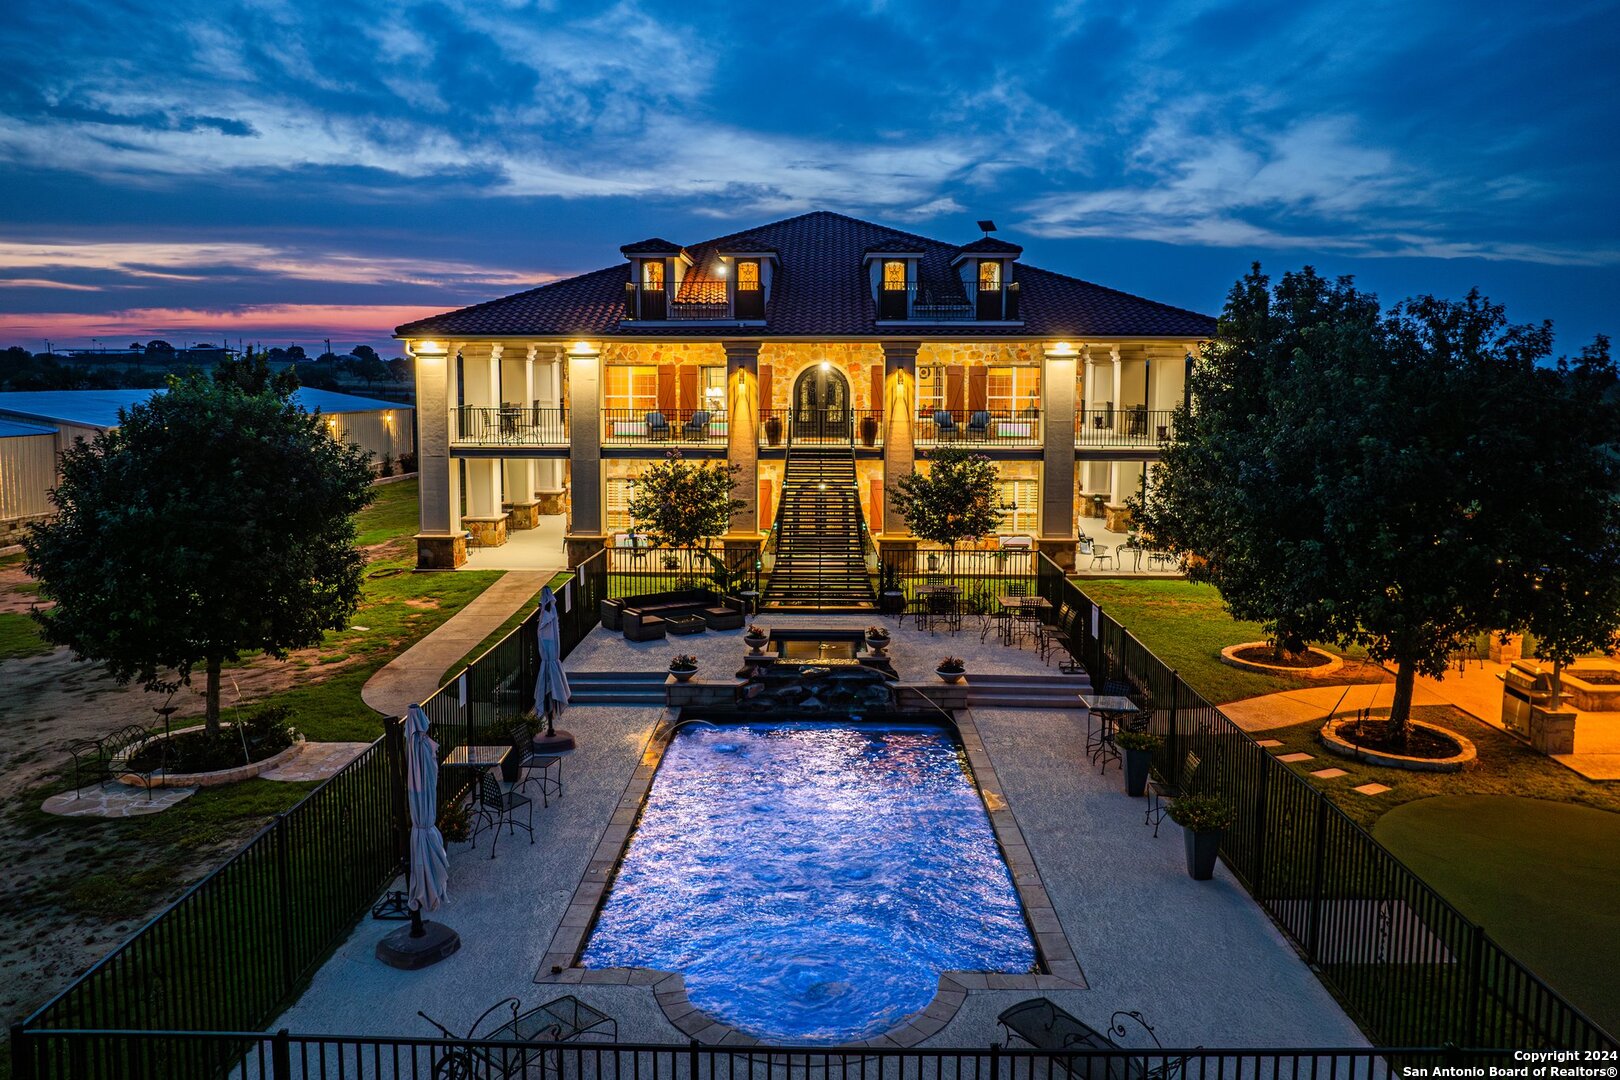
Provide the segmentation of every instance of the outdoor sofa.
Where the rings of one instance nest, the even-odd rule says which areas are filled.
[[[603,626],[621,631],[628,640],[645,641],[665,636],[667,619],[672,616],[697,616],[702,618],[707,629],[716,630],[739,629],[745,624],[746,602],[740,598],[723,595],[708,589],[687,589],[620,598],[602,602],[601,610]]]

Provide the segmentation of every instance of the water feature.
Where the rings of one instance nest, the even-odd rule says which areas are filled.
[[[683,726],[666,750],[643,813],[581,961],[588,967],[638,966],[684,973],[690,1001],[714,1017],[769,1042],[831,1044],[882,1033],[930,1003],[940,973],[951,970],[1027,972],[1037,960],[1018,897],[953,732],[927,724],[862,725],[831,722]]]

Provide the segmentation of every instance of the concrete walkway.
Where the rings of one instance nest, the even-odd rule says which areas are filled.
[[[447,621],[375,673],[362,688],[362,698],[367,705],[386,716],[402,715],[410,704],[418,703],[436,691],[447,669],[472,650],[523,606],[554,576],[550,571],[529,572],[509,571]]]
[[[1330,712],[1348,712],[1370,707],[1389,709],[1393,691],[1392,683],[1382,683],[1318,686],[1259,696],[1221,705],[1220,710],[1242,729],[1251,733],[1291,726],[1313,720],[1323,721]],[[1413,703],[1417,705],[1437,705],[1450,702],[1439,694],[1435,685],[1420,684],[1414,688]]]

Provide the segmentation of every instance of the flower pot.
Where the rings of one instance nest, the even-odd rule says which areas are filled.
[[[964,671],[949,672],[944,670],[936,669],[936,673],[941,680],[949,684],[954,684],[962,682],[966,676]]]
[[[891,639],[887,637],[878,638],[868,637],[864,639],[868,648],[874,656],[883,656],[890,643]]]
[[[1124,758],[1123,776],[1127,795],[1131,797],[1141,797],[1145,795],[1153,754],[1152,750],[1126,749],[1123,754]]]
[[[760,637],[745,636],[744,641],[749,646],[752,655],[760,655],[762,650],[769,640],[769,638],[764,636]]]
[[[783,427],[781,419],[775,416],[767,417],[764,427],[767,442],[772,448],[780,444]]]
[[[694,677],[697,669],[681,670],[670,669],[670,674],[675,678],[678,683],[687,683]]]
[[[1184,839],[1188,873],[1193,880],[1211,880],[1225,830],[1209,830],[1197,832],[1184,828]]]
[[[897,590],[885,590],[880,594],[879,605],[880,612],[887,615],[893,615],[901,613],[905,607],[905,595],[903,591]]]
[[[870,448],[875,446],[878,430],[878,421],[873,417],[869,416],[863,418],[860,423],[860,435],[863,446]]]

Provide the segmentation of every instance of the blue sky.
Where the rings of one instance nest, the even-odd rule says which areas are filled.
[[[1422,291],[1456,295],[1477,284],[1520,320],[1555,319],[1562,350],[1619,327],[1620,3],[1439,3],[937,2],[707,4],[284,0],[13,0],[0,37],[0,345],[230,338],[382,345],[397,322],[616,262],[619,244],[655,233],[685,243],[809,209],[834,209],[950,240],[974,238],[973,220],[992,216],[1035,264],[1211,313],[1250,262],[1352,274],[1388,301]]]

